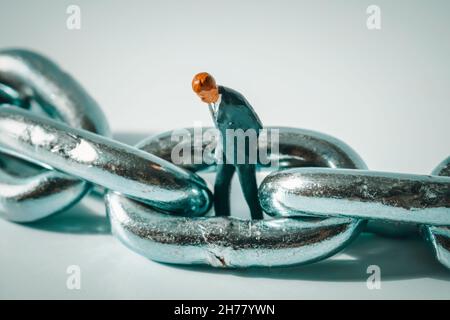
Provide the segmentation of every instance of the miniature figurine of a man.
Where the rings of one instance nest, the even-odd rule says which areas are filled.
[[[243,148],[239,148],[233,152],[236,153],[243,152],[244,162],[238,161],[239,155],[235,154],[234,159],[227,158],[227,148],[230,148],[230,141],[226,141],[229,131],[241,129],[240,131],[254,130],[257,138],[262,127],[262,123],[253,109],[243,95],[229,88],[217,85],[214,78],[209,74],[205,72],[196,74],[192,82],[193,91],[199,96],[202,101],[208,104],[216,127],[220,131],[222,143],[222,160],[217,165],[217,174],[214,189],[214,208],[217,216],[230,216],[230,184],[235,171],[237,171],[243,193],[250,210],[252,219],[263,219],[263,213],[258,200],[258,191],[256,179],[256,159],[254,162],[249,155],[253,147],[253,151],[257,150],[257,142],[248,140],[248,144]],[[236,141],[232,141],[231,146],[237,146]]]

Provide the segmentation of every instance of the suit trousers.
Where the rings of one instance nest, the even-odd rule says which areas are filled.
[[[258,197],[258,189],[256,179],[256,164],[237,164],[239,165],[223,163],[217,165],[217,174],[214,189],[214,207],[216,216],[230,216],[230,190],[232,178],[235,171],[237,171],[240,183],[245,199],[250,210],[252,219],[263,219],[263,214]]]

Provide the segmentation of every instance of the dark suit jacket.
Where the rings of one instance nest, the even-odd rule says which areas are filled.
[[[221,86],[219,86],[219,92],[221,95],[221,102],[218,108],[216,121],[218,128],[222,136],[223,153],[227,155],[226,133],[226,129],[241,129],[245,131],[249,129],[254,129],[258,137],[259,133],[259,130],[263,128],[261,121],[249,103],[242,94],[232,89]],[[234,163],[236,163],[237,154],[236,150],[239,151],[235,138],[235,155]],[[245,149],[245,156],[248,157],[249,149],[251,146],[247,145]]]

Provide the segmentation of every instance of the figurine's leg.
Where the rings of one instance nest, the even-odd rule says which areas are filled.
[[[230,192],[231,182],[235,169],[234,165],[225,163],[223,164],[217,164],[217,173],[214,188],[214,207],[216,216],[230,216]]]
[[[247,164],[243,165],[238,165],[237,168],[239,178],[242,190],[247,203],[250,210],[252,219],[263,219],[263,212],[260,205],[258,197],[258,189],[256,179],[256,166],[253,164]]]

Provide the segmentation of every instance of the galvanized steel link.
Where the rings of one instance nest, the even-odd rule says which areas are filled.
[[[393,223],[422,225],[427,240],[431,242],[438,260],[445,266],[450,268],[450,205],[450,177],[442,177],[449,174],[450,158],[448,158],[438,166],[431,176],[392,173],[361,170],[329,169],[306,168],[289,170],[272,174],[265,178],[260,187],[260,194],[261,204],[266,212],[276,217],[293,217],[306,215],[320,217],[337,217],[360,218]]]
[[[83,88],[72,78],[51,61],[36,53],[24,50],[2,50],[0,54],[0,104],[11,104],[63,121],[70,126],[109,136],[110,132],[105,116],[97,104]],[[27,222],[37,220],[65,209],[74,204],[88,192],[92,185],[76,177],[68,175],[52,170],[43,162],[41,166],[27,165],[22,161],[0,154],[0,181],[0,215],[10,220],[20,222]],[[17,170],[17,165],[27,170]],[[15,165],[7,165],[13,162]]]
[[[13,155],[48,165],[55,169],[90,182],[122,193],[128,196],[150,204],[160,209],[187,215],[204,215],[209,209],[211,196],[205,182],[198,176],[153,155],[135,148],[89,132],[73,128],[53,120],[40,117],[14,107],[2,106],[0,110],[0,149]]]
[[[358,235],[365,223],[363,220],[348,218],[313,219],[309,218],[286,218],[266,220],[245,220],[232,217],[204,217],[194,218],[178,217],[160,213],[156,210],[110,191],[106,197],[106,205],[113,232],[123,243],[133,250],[153,260],[169,263],[184,264],[205,264],[217,267],[238,268],[246,267],[281,266],[300,264],[321,260],[339,251]],[[279,130],[279,152],[275,153],[270,149],[271,143],[270,139],[261,141],[259,148],[269,149],[269,157],[277,160],[281,168],[304,165],[352,168],[367,168],[361,158],[347,145],[333,137],[312,131],[292,128],[268,128]],[[178,142],[171,140],[173,130],[143,141],[138,145],[141,149],[168,160]],[[182,166],[193,171],[214,169],[213,165],[209,166],[203,162],[196,164],[189,162]],[[194,129],[190,128],[191,140],[185,142],[192,155],[194,154]],[[202,144],[203,150],[208,144]],[[258,170],[265,169],[259,165]]]
[[[276,159],[281,170],[270,174],[261,184],[259,193],[261,204],[273,219],[253,220],[205,216],[210,208],[212,195],[204,181],[196,172],[214,169],[214,158],[204,159],[198,163],[172,164],[172,152],[177,142],[171,139],[173,131],[151,137],[132,147],[110,139],[110,131],[104,115],[96,103],[78,83],[48,59],[30,51],[0,50],[0,148],[3,152],[0,159],[0,215],[16,222],[34,221],[71,206],[83,197],[94,183],[107,188],[105,202],[114,235],[133,250],[153,260],[182,264],[205,264],[221,267],[278,266],[306,263],[321,260],[341,250],[360,233],[368,220],[370,225],[380,221],[388,226],[395,225],[394,233],[420,226],[431,243],[440,262],[450,269],[450,219],[450,157],[441,163],[430,176],[409,175],[369,171],[360,156],[342,141],[317,132],[292,128],[268,128],[280,130],[278,151],[271,150],[271,139],[259,141],[259,148],[267,150],[271,159]],[[190,139],[188,149],[193,156],[199,147]],[[273,169],[259,164],[258,170]],[[398,223],[405,224],[408,228],[399,228]],[[194,137],[192,128],[187,130]]]
[[[446,267],[450,269],[450,222],[447,226],[443,226],[423,225],[422,227],[424,230],[424,234],[426,238],[431,244],[438,261]],[[433,175],[438,176],[443,176],[450,177],[450,157],[448,157],[437,166],[432,172]],[[447,215],[450,215],[450,210],[447,211]]]

